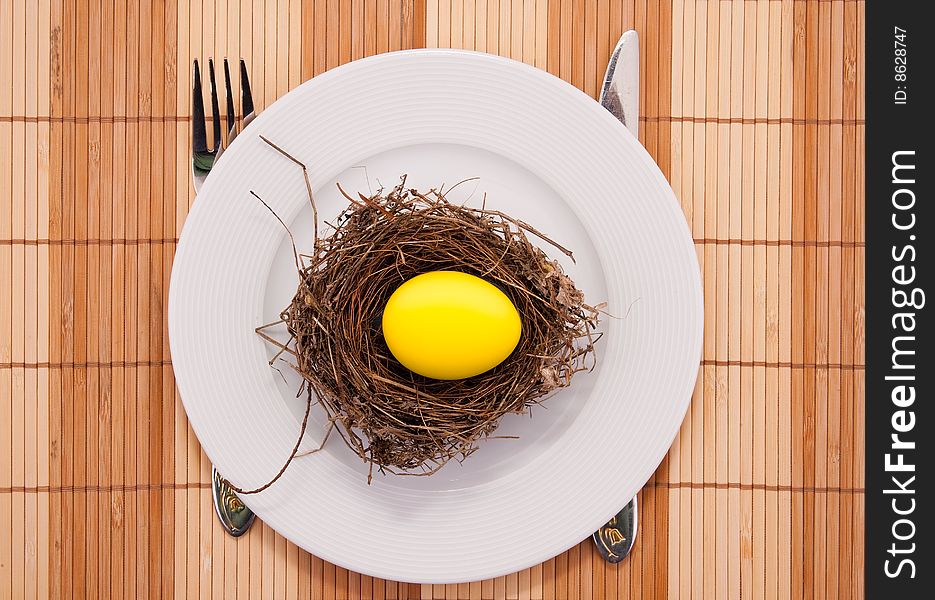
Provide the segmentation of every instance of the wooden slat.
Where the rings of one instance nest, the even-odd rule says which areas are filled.
[[[11,369],[0,372],[0,486],[12,487],[13,435],[12,411],[13,407],[13,373]],[[12,112],[12,89],[14,65],[12,48],[13,34],[12,4],[6,3],[1,7],[0,30],[0,80],[0,109],[5,115]],[[0,162],[0,237],[10,239],[13,235],[12,211],[13,207],[12,172],[14,166],[12,155]],[[0,360],[9,360],[12,356],[12,331],[13,327],[12,298],[13,286],[4,285],[0,295]],[[12,557],[14,550],[12,531],[4,530],[0,535],[0,594],[12,598],[13,588],[13,572]],[[0,248],[0,276],[4,282],[12,281],[12,261],[13,247]],[[0,518],[12,523],[13,494],[7,494],[0,498]],[[0,143],[5,148],[12,148],[12,138],[13,122],[0,124]]]
[[[679,592],[681,588],[682,545],[679,540],[682,534],[682,490],[670,491],[668,507],[669,534],[664,543],[667,554],[667,570],[668,580],[665,584],[665,589]],[[671,56],[671,86],[669,102],[672,115],[680,115],[683,107],[682,92],[683,88],[684,32],[684,1],[677,0],[672,3],[671,26],[672,51]],[[670,166],[669,181],[685,212],[686,198],[682,195],[683,139],[681,124],[670,127]],[[683,463],[690,418],[686,417],[669,453],[669,483],[676,483],[681,481]],[[609,10],[608,21],[615,22],[619,8]],[[690,209],[685,215],[690,220]],[[608,581],[609,586],[617,583]]]
[[[691,114],[705,116],[707,61],[707,2],[694,3],[692,20],[694,57],[691,67]],[[706,210],[705,181],[705,139],[706,127],[704,123],[693,123],[690,128],[692,141],[691,150],[692,170],[690,176],[693,209],[692,232],[694,238],[704,237],[707,232],[707,215],[715,212]],[[704,564],[705,550],[705,517],[704,490],[692,489],[689,512],[692,516],[688,521],[691,527],[690,540],[690,553],[691,561],[688,589],[690,594],[710,591],[705,586],[705,573],[710,571],[710,565]],[[687,481],[705,481],[705,399],[713,379],[713,369],[706,366],[701,370],[690,408],[692,425],[692,459],[690,472],[687,476]],[[711,281],[713,258],[706,246],[698,249],[704,296],[705,306],[713,306],[712,292],[714,285]],[[705,314],[704,325],[705,337],[703,350],[704,354],[710,353],[715,311],[709,310]]]
[[[0,164],[0,369],[0,517],[11,525],[0,534],[0,596],[57,597],[68,595],[215,597],[409,598],[862,597],[863,550],[863,149],[863,2],[670,0],[252,0],[100,4],[83,0],[44,0],[34,3],[3,3],[0,41],[0,137],[11,150]],[[258,109],[317,73],[364,55],[418,46],[451,46],[498,53],[551,71],[596,98],[607,57],[623,30],[633,26],[641,33],[641,140],[672,184],[696,241],[706,301],[704,357],[691,407],[669,455],[641,494],[641,532],[634,554],[618,567],[602,564],[587,540],[542,565],[494,580],[451,586],[411,586],[350,573],[304,553],[261,523],[238,541],[222,535],[210,506],[209,465],[184,415],[172,374],[164,314],[174,246],[193,198],[189,175],[190,60],[241,56],[248,60]]]
[[[24,480],[24,442],[23,403],[13,399],[25,397],[25,371],[14,367],[8,375],[9,389],[4,414],[10,419],[9,448],[10,456],[5,461],[5,478],[13,485]],[[11,197],[8,226],[12,236],[25,231],[24,155],[25,125],[13,123],[8,139],[10,151],[7,192]],[[9,500],[10,527],[6,533],[8,549],[5,553],[11,578],[10,587],[13,595],[23,594],[25,571],[23,549],[25,545],[23,521],[24,515],[24,494],[13,493]],[[6,344],[11,358],[24,356],[24,325],[23,286],[9,286],[4,302],[8,319]],[[24,29],[24,16],[22,7],[12,7],[10,16],[13,26],[11,37],[13,77],[18,81],[25,79],[25,33],[16,29]],[[24,281],[24,249],[12,248],[8,258],[8,276],[15,281]],[[24,89],[13,86],[10,111],[25,111]]]
[[[757,450],[762,453],[762,461],[755,461],[754,479],[760,474],[770,485],[778,485],[781,441],[781,408],[778,402],[769,402],[768,398],[776,398],[779,393],[779,371],[770,369],[764,371],[756,369],[755,398],[762,399],[763,437],[755,440]],[[778,274],[779,252],[775,247],[756,252],[755,267],[758,279],[762,279],[762,287],[757,290],[756,319],[764,331],[755,344],[755,356],[762,358],[778,356],[779,326],[778,303],[778,286],[775,279]],[[758,169],[757,188],[763,190],[756,198],[755,231],[767,238],[778,226],[770,221],[778,211],[780,189],[779,174],[779,126],[768,126],[765,131],[766,145],[757,154]],[[763,577],[762,595],[769,596],[778,592],[779,548],[772,542],[779,537],[779,495],[754,494],[755,512],[759,509],[765,512],[762,518],[762,530],[755,529],[755,549],[757,562],[762,561]],[[766,88],[769,100],[763,99],[763,106],[776,105],[780,75],[777,52],[770,49],[763,52],[770,71]],[[767,31],[762,32],[770,41],[779,39],[779,25],[778,12],[767,7],[765,16]]]
[[[24,356],[27,360],[36,357],[38,353],[39,290],[38,247],[35,252],[26,248],[24,266],[25,284],[24,295],[25,318],[24,323]],[[39,160],[39,124],[26,123],[25,132],[25,198],[37,199],[33,202],[25,201],[25,232],[27,238],[38,237],[38,213],[40,209],[38,198]],[[38,528],[38,499],[26,494],[24,499],[25,561],[25,590],[27,598],[37,596],[40,576],[40,568],[37,560]],[[24,431],[38,431],[39,390],[41,370],[24,369],[25,418],[23,425]],[[31,3],[25,10],[25,57],[28,65],[38,65],[38,3]],[[39,473],[39,449],[34,435],[25,438],[24,467],[24,484],[36,484]],[[38,96],[38,68],[27,69],[25,81],[26,114],[39,115]]]
[[[50,15],[50,2],[44,0],[38,4],[36,49],[37,117],[50,115],[51,70],[50,63],[51,24]],[[35,427],[37,462],[36,485],[48,485],[50,464],[49,415],[49,396],[50,372],[41,368],[38,372],[37,403],[37,419]],[[37,206],[37,237],[48,237],[50,213],[49,208],[49,165],[50,123],[39,123],[37,134],[38,169],[36,194]],[[40,361],[49,359],[49,250],[40,248],[37,257],[37,307],[36,358]],[[36,598],[48,597],[51,577],[49,566],[49,495],[37,496],[37,530],[34,542],[36,566]]]

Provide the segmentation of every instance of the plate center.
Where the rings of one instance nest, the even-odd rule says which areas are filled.
[[[596,304],[607,299],[606,281],[598,255],[577,216],[563,199],[534,173],[502,155],[470,146],[454,144],[417,144],[377,154],[347,168],[315,194],[321,236],[331,232],[327,222],[333,220],[348,204],[336,188],[338,181],[349,194],[370,193],[395,186],[401,175],[407,174],[407,187],[426,190],[443,186],[446,190],[465,179],[478,178],[455,187],[447,196],[452,203],[481,207],[486,193],[486,206],[525,221],[574,253],[575,263],[542,240],[532,241],[559,262],[585,294],[588,303]],[[479,441],[479,449],[462,464],[452,462],[431,477],[374,476],[374,484],[431,490],[462,488],[489,481],[509,473],[535,457],[567,428],[581,411],[600,373],[600,346],[596,371],[577,375],[572,385],[548,398],[542,406],[534,406],[529,415],[506,414],[494,436],[515,436],[519,439],[488,439]],[[269,269],[263,308],[263,323],[275,321],[294,296],[297,279],[289,238],[284,232]],[[299,424],[305,411],[305,399],[295,397],[302,379],[287,364],[278,363],[284,377],[275,377],[283,401]],[[336,436],[332,436],[323,451],[364,479],[369,468]],[[313,237],[313,212],[307,204],[289,224],[300,252],[311,251]],[[322,438],[326,422],[322,410],[314,408],[303,448],[316,448]],[[285,328],[277,329],[277,338],[286,340]],[[318,460],[320,456],[313,455],[296,460]],[[276,350],[269,344],[268,355],[271,359]]]

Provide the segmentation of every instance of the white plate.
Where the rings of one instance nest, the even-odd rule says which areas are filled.
[[[242,487],[262,484],[277,472],[298,434],[304,403],[294,397],[298,379],[284,368],[288,383],[266,365],[273,350],[256,336],[254,328],[273,319],[293,294],[297,278],[282,226],[248,193],[251,188],[271,204],[307,249],[311,240],[311,215],[299,169],[260,141],[261,133],[307,163],[322,221],[335,217],[343,205],[334,181],[353,191],[394,184],[403,172],[417,188],[481,177],[453,192],[452,199],[478,203],[486,191],[488,205],[522,218],[574,250],[577,263],[563,262],[591,303],[606,301],[616,318],[604,318],[598,368],[535,410],[532,418],[509,416],[498,433],[519,433],[520,440],[488,440],[462,465],[449,465],[433,477],[376,477],[368,487],[365,466],[335,437],[322,453],[296,460],[279,482],[262,494],[243,498],[262,520],[309,552],[348,569],[388,579],[436,583],[476,580],[505,574],[542,562],[582,540],[613,515],[640,489],[668,450],[685,413],[698,371],[702,334],[702,295],[695,251],[679,205],[653,160],[621,124],[585,94],[547,73],[507,59],[463,51],[423,50],[381,55],[345,65],[308,81],[265,110],[230,148],[206,182],[186,222],[173,267],[169,303],[169,329],[173,363],[184,406],[202,446],[220,471]],[[305,445],[311,449],[322,436],[321,415],[315,415]]]

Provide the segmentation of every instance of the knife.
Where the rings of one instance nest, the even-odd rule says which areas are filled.
[[[605,75],[599,102],[625,126],[634,137],[638,140],[639,110],[639,53],[638,36],[635,30],[624,31],[611,56]],[[619,563],[630,553],[634,544],[638,526],[637,498],[634,496],[631,501],[606,524],[593,533],[592,538],[601,556],[609,563]]]

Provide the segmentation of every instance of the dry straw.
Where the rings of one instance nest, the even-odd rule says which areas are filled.
[[[477,449],[478,439],[491,436],[506,413],[523,413],[551,392],[570,384],[573,374],[593,368],[598,308],[585,304],[583,295],[559,265],[529,240],[534,235],[570,257],[572,253],[523,222],[495,210],[451,204],[443,188],[422,193],[406,187],[405,175],[389,192],[352,196],[339,187],[350,204],[331,225],[329,234],[320,238],[316,224],[314,250],[308,255],[295,254],[300,282],[295,296],[278,321],[257,329],[258,333],[280,349],[273,362],[283,354],[291,355],[293,367],[301,374],[308,405],[300,436],[287,462],[269,484],[248,491],[232,486],[239,493],[257,493],[278,480],[298,451],[312,404],[320,403],[331,422],[325,440],[333,430],[373,469],[396,474],[431,475],[452,459],[463,460]],[[389,296],[405,281],[423,272],[452,269],[475,275],[496,285],[512,300],[520,315],[523,328],[519,345],[505,361],[488,372],[463,380],[440,382],[407,371],[389,352],[381,333],[382,310]],[[305,165],[264,137],[264,141],[302,169],[313,211],[315,207]],[[264,330],[284,322],[291,337],[287,344],[278,341]]]

